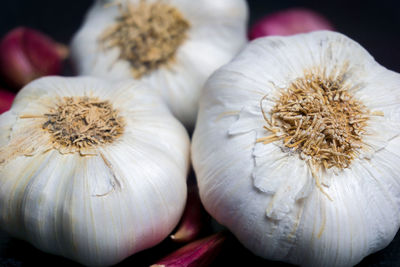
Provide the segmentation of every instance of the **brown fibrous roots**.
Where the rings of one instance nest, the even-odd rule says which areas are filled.
[[[190,23],[186,20],[178,9],[161,1],[157,1],[151,3],[145,0],[141,0],[138,4],[133,4],[128,2],[125,4],[119,3],[120,14],[116,19],[115,23],[104,31],[99,39],[100,46],[104,49],[118,48],[120,52],[119,59],[127,61],[131,67],[133,77],[140,78],[163,66],[168,66],[174,61],[176,52],[181,45],[187,38],[187,32],[190,27]]]
[[[102,101],[97,98],[85,97],[64,97],[57,106],[44,115],[47,119],[41,127],[50,133],[54,143],[60,146],[73,151],[79,150],[85,148],[94,148],[100,145],[111,143],[123,133],[124,126],[124,122],[117,112],[108,101]]]
[[[271,134],[265,137],[261,137],[256,141],[266,144],[281,140],[286,148],[300,153],[300,157],[312,165],[314,172],[322,167],[326,169],[334,167],[341,169],[347,168],[357,155],[358,151],[363,145],[362,138],[371,114],[361,102],[353,97],[345,83],[343,74],[336,77],[331,77],[318,73],[309,72],[303,77],[294,80],[286,90],[281,91],[279,98],[267,117],[262,107],[262,103],[265,98],[261,101],[261,106],[266,123],[264,127]]]

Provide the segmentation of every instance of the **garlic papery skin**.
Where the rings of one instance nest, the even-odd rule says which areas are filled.
[[[341,34],[327,31],[319,31],[287,37],[270,37],[257,39],[248,45],[233,61],[214,73],[207,82],[200,103],[199,115],[192,141],[192,159],[198,182],[201,199],[207,211],[222,224],[229,228],[244,245],[255,254],[271,260],[283,261],[304,266],[353,266],[366,256],[385,247],[391,242],[399,228],[400,218],[400,137],[400,75],[381,66],[356,42]],[[292,118],[291,109],[287,107],[287,121],[282,120],[276,111],[285,99],[292,103],[300,117]],[[320,98],[321,112],[312,110],[314,106],[309,103]],[[320,151],[313,154],[306,147],[309,140]],[[300,129],[295,137],[287,135],[295,125]],[[315,124],[305,130],[301,125],[315,119]],[[292,139],[303,134],[310,134],[304,141]],[[314,88],[307,96],[300,92]],[[318,136],[324,137],[320,142],[315,141]],[[331,164],[323,163],[326,156]],[[350,147],[342,148],[350,141]],[[338,111],[329,114],[330,109]]]
[[[205,0],[194,1],[178,0],[168,0],[164,1],[154,0],[130,0],[128,1],[96,1],[88,13],[82,27],[72,40],[71,47],[71,55],[78,73],[82,75],[94,75],[111,79],[132,78],[139,79],[148,83],[162,94],[165,100],[175,116],[189,128],[193,128],[197,113],[199,96],[206,80],[215,70],[232,59],[235,54],[247,43],[246,30],[248,14],[247,2],[243,0],[221,0],[217,1]],[[132,46],[130,60],[125,59],[128,42],[123,35],[115,35],[116,28],[123,32],[130,32],[129,39]],[[130,19],[122,25],[115,24],[122,14],[127,15]],[[162,30],[169,31],[175,35],[169,38]],[[173,18],[160,10],[165,10],[175,14]],[[159,35],[153,37],[152,32],[158,31]],[[181,41],[176,43],[170,43],[177,38]],[[169,54],[166,58],[160,55]],[[155,22],[149,24],[148,19]],[[180,31],[175,32],[176,27]]]
[[[17,96],[11,109],[0,117],[0,227],[15,237],[26,240],[41,250],[66,257],[86,265],[97,266],[112,265],[137,252],[155,245],[168,236],[177,224],[182,214],[186,199],[186,180],[189,164],[189,138],[185,129],[172,115],[160,96],[145,86],[132,80],[128,81],[113,82],[87,77],[71,78],[50,77],[37,80],[24,87]]]

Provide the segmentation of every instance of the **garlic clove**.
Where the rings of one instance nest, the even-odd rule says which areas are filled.
[[[33,29],[23,27],[19,27],[11,31],[4,37],[0,43],[0,75],[12,88],[19,89],[32,80],[42,76],[59,74],[61,70],[61,61],[66,58],[68,54],[68,49],[64,45],[56,43],[47,36]]]
[[[258,20],[251,27],[249,33],[249,39],[252,40],[261,37],[275,35],[283,36],[309,32],[319,30],[334,30],[334,28],[330,21],[315,11],[303,8],[292,8],[270,14]]]
[[[206,84],[200,106],[198,120],[192,141],[192,160],[198,181],[200,196],[207,211],[222,224],[232,231],[242,244],[254,253],[268,259],[283,261],[304,266],[353,266],[370,254],[388,245],[400,227],[399,211],[400,135],[400,91],[396,89],[400,84],[400,75],[381,66],[357,43],[342,34],[326,31],[315,32],[285,37],[273,36],[254,40],[232,61],[217,71]],[[320,115],[332,114],[325,121],[342,116],[340,112],[329,113],[330,108],[347,106],[343,113],[352,110],[349,121],[339,119],[334,131],[343,130],[342,125],[347,125],[342,133],[348,137],[340,141],[345,143],[352,139],[353,153],[325,157],[335,162],[350,160],[349,167],[311,165],[314,155],[307,154],[288,139],[281,139],[286,132],[281,129],[295,132],[307,119],[303,118],[302,123],[290,117],[282,127],[275,123],[280,119],[273,109],[284,99],[283,95],[292,102],[296,111],[305,109],[285,93],[291,86],[298,88],[300,103],[318,99],[316,95],[301,93],[304,88],[313,88],[324,94],[334,89],[342,89],[331,100],[317,101],[309,107],[318,108],[317,103],[342,103],[338,106],[324,106]],[[316,127],[314,132],[301,129],[301,134],[309,134],[309,140],[319,135],[317,131],[324,131],[324,127]],[[354,129],[353,135],[348,135],[347,129]],[[296,121],[297,127],[292,126],[291,121]],[[364,126],[365,116],[369,122]],[[325,135],[334,136],[326,130]],[[303,94],[310,98],[302,99]],[[357,123],[362,126],[349,126]]]
[[[15,97],[16,96],[12,93],[8,91],[1,88],[0,89],[0,114],[1,114],[9,110]]]
[[[188,244],[172,253],[151,266],[152,267],[205,267],[210,265],[213,261],[220,251],[227,236],[225,232],[221,232],[194,242]]]
[[[197,185],[193,183],[189,185],[187,202],[186,204],[184,213],[177,231],[172,235],[170,236],[173,241],[178,242],[189,242],[193,240],[200,234],[203,229],[208,218],[206,213],[201,203],[199,196]]]
[[[41,250],[66,257],[86,265],[113,265],[139,251],[153,246],[165,239],[176,226],[183,212],[186,196],[186,181],[189,165],[189,138],[184,128],[171,114],[160,96],[142,84],[132,80],[112,82],[86,77],[69,78],[55,77],[45,77],[32,82],[20,91],[11,110],[0,116],[0,176],[5,178],[0,180],[0,224],[2,229],[16,237],[26,240]]]
[[[245,0],[225,0],[217,1],[203,0],[189,3],[174,0],[168,1],[168,5],[179,11],[183,18],[187,20],[190,26],[186,33],[186,38],[177,49],[169,63],[161,65],[137,79],[147,82],[154,90],[158,90],[168,105],[172,112],[188,129],[192,129],[197,116],[198,102],[204,83],[211,73],[231,59],[247,42],[246,33],[246,24],[248,16],[248,8]],[[123,78],[133,78],[133,71],[132,62],[120,57],[121,48],[115,46],[109,49],[104,49],[100,40],[105,31],[115,24],[120,13],[118,3],[121,1],[110,1],[105,5],[105,1],[96,1],[88,13],[82,27],[73,38],[71,45],[71,55],[79,75],[93,75],[115,80]],[[142,1],[131,0],[123,2],[121,10],[126,10],[126,5],[131,5],[134,10]],[[145,24],[144,30],[151,25]],[[163,1],[149,2],[154,3]]]

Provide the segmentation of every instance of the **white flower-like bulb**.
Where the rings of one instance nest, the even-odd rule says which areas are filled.
[[[353,266],[366,256],[388,245],[398,230],[400,222],[400,89],[400,75],[382,67],[358,44],[340,33],[323,31],[288,37],[269,37],[254,41],[230,63],[218,70],[206,84],[192,143],[192,158],[198,181],[201,199],[209,213],[233,232],[244,245],[256,254],[269,259],[284,261],[305,266]]]
[[[32,82],[20,91],[10,111],[0,115],[0,225],[2,229],[14,236],[28,241],[41,250],[66,257],[87,265],[112,265],[137,252],[155,245],[166,237],[176,225],[182,213],[186,198],[186,178],[189,162],[189,138],[184,128],[172,115],[159,95],[134,80],[114,83],[88,77],[74,78],[48,77]]]
[[[193,127],[196,118],[198,106],[198,99],[205,81],[213,71],[229,61],[247,42],[246,27],[248,12],[246,1],[242,0],[221,0],[217,1],[203,0],[196,1],[178,0],[140,0],[118,1],[102,1],[98,0],[90,10],[82,27],[73,40],[71,46],[71,53],[79,74],[100,76],[112,79],[129,78],[139,79],[146,82],[161,93],[175,116],[189,128]]]

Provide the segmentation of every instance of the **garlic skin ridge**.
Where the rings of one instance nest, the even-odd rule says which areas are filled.
[[[87,77],[71,78],[49,77],[34,81],[20,91],[10,111],[0,116],[0,221],[1,228],[15,237],[26,240],[41,250],[66,257],[86,265],[97,266],[112,265],[137,252],[155,245],[168,236],[179,221],[183,211],[186,199],[186,180],[189,164],[189,138],[185,129],[172,115],[159,95],[135,81],[111,82]],[[65,151],[55,148],[48,133],[43,127],[44,116],[50,108],[55,107],[60,99],[77,96],[93,97],[110,102],[124,121],[124,132],[111,143],[78,152]]]
[[[399,136],[400,130],[400,75],[381,66],[357,43],[339,33],[320,31],[288,37],[275,37],[261,38],[251,43],[231,62],[213,74],[207,82],[201,99],[198,119],[192,141],[192,160],[198,181],[201,199],[208,212],[222,224],[228,227],[245,246],[255,254],[268,259],[283,261],[304,266],[353,266],[366,256],[385,247],[391,242],[399,228],[400,220],[399,210],[400,204],[400,140]],[[282,147],[282,141],[268,144],[256,143],[256,139],[267,135],[263,128],[265,124],[260,107],[260,100],[265,96],[271,100],[296,79],[304,76],[304,72],[317,67],[335,76],[342,66],[348,63],[349,67],[345,74],[345,83],[351,86],[350,92],[373,113],[383,112],[384,116],[371,116],[363,140],[365,144],[348,168],[341,170],[330,169],[320,177],[323,191],[319,189],[305,161],[300,159],[298,154]],[[264,107],[267,113],[274,106],[267,100]]]
[[[247,31],[248,8],[245,0],[221,0],[217,1],[207,0],[192,1],[182,0],[169,0],[165,1],[151,0],[145,0],[146,3],[162,2],[177,8],[188,21],[190,25],[186,39],[176,52],[174,61],[168,66],[163,66],[140,78],[153,88],[160,91],[172,112],[186,127],[193,128],[197,114],[199,97],[204,84],[208,77],[218,68],[232,59],[235,54],[247,43],[246,29]],[[81,28],[75,36],[71,44],[71,56],[80,75],[93,75],[117,80],[123,78],[133,78],[130,65],[127,61],[119,60],[119,49],[102,50],[99,45],[99,38],[105,29],[114,24],[116,18],[119,14],[118,7],[114,4],[119,2],[126,3],[138,4],[141,0],[117,1],[103,1],[97,0],[89,11]]]

